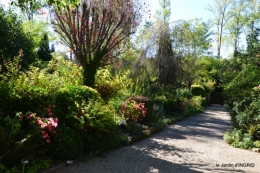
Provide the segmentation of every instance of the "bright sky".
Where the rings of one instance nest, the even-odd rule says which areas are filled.
[[[170,0],[171,6],[171,21],[175,21],[181,19],[187,20],[190,19],[201,18],[206,21],[210,18],[213,17],[211,12],[205,9],[207,8],[209,4],[213,4],[214,2],[214,0]],[[153,15],[155,14],[155,10],[159,10],[160,8],[159,0],[147,0],[146,2],[151,6],[152,14]]]
[[[182,19],[186,20],[191,19],[200,18],[205,21],[207,21],[211,18],[213,18],[213,14],[209,11],[206,9],[209,5],[210,4],[212,5],[214,2],[214,0],[170,0],[171,6],[171,21],[176,21]],[[150,6],[152,17],[153,18],[156,10],[160,10],[161,6],[160,8],[159,0],[142,0],[145,2],[150,5]],[[0,0],[0,4],[2,4],[6,5],[11,0]]]
[[[175,21],[181,19],[186,19],[184,20],[190,19],[201,18],[205,20],[208,20],[212,15],[209,11],[205,9],[209,4],[213,4],[214,0],[170,0],[171,4],[171,21]],[[159,0],[143,0],[145,1],[149,4],[151,8],[152,14],[153,15],[155,14],[155,10],[159,10],[160,9]],[[0,0],[0,4],[2,4],[6,5],[11,0]]]

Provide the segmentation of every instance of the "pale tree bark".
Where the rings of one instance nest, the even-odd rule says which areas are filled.
[[[221,54],[221,50],[223,35],[224,28],[226,25],[227,21],[229,21],[227,14],[230,8],[231,3],[235,0],[215,0],[213,5],[209,5],[209,6],[210,7],[206,8],[214,14],[214,19],[212,19],[213,22],[216,27],[217,29],[217,55],[220,56]],[[218,21],[216,22],[213,21]]]

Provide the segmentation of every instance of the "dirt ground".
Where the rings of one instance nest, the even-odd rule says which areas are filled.
[[[188,118],[173,125],[169,126],[159,133],[155,134],[150,137],[137,142],[133,144],[108,153],[103,156],[98,156],[93,158],[86,162],[81,162],[68,166],[63,165],[54,170],[53,169],[45,172],[60,173],[202,173],[214,173],[212,172],[221,173],[260,173],[260,153],[250,151],[231,147],[223,140],[223,136],[226,131],[232,128],[229,114],[223,106],[214,105],[207,108],[205,112]]]

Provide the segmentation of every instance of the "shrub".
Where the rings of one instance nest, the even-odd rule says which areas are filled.
[[[83,155],[83,147],[84,143],[81,134],[74,130],[68,127],[64,126],[58,126],[57,129],[57,135],[53,136],[51,141],[48,147],[48,154],[50,157],[50,158],[59,160],[74,159],[78,158]]]
[[[121,135],[119,128],[119,127],[118,123],[117,125],[114,119],[115,115],[115,111],[112,106],[106,105],[100,101],[94,100],[90,100],[88,104],[82,107],[82,111],[81,114],[75,115],[75,120],[76,118],[77,122],[74,127],[77,127],[82,133],[84,137],[85,145],[85,150],[88,151],[102,151],[115,148],[115,146],[121,145],[122,140]]]
[[[186,115],[193,115],[197,113],[203,112],[204,110],[203,103],[205,103],[205,98],[203,98],[200,96],[194,96],[196,97],[192,97],[192,99],[188,100],[189,99],[184,100],[185,107],[186,111]]]
[[[179,98],[181,100],[187,99],[191,99],[192,98],[192,94],[190,90],[186,88],[180,88],[176,90],[176,94],[177,98]]]
[[[136,121],[141,122],[146,115],[147,109],[146,107],[145,109],[144,103],[137,103],[136,101],[132,100],[126,100],[128,101],[124,102],[120,110],[128,121]]]
[[[254,143],[252,138],[249,134],[245,133],[242,132],[242,130],[238,130],[234,129],[236,130],[226,132],[223,137],[226,142],[234,147],[236,147],[246,149],[252,149],[250,148],[254,147]]]
[[[163,106],[166,114],[168,114],[172,113],[176,111],[178,111],[179,107],[178,109],[179,104],[178,106],[178,100],[173,97],[172,94],[166,94],[168,95],[159,96],[155,97],[154,100],[155,103],[159,103],[159,104],[163,103]]]
[[[85,86],[73,86],[69,85],[64,88],[61,89],[56,93],[55,98],[55,104],[56,106],[55,113],[59,119],[61,125],[65,123],[67,125],[71,127],[71,121],[70,123],[71,117],[73,120],[74,115],[77,115],[81,110],[82,105],[87,104],[90,98],[91,99],[98,99],[100,98],[99,93],[95,90],[89,87]]]
[[[116,95],[120,90],[125,89],[125,91],[127,87],[130,86],[130,81],[128,77],[130,71],[127,71],[120,74],[113,75],[111,71],[113,69],[109,68],[105,68],[107,69],[101,69],[97,71],[96,78],[96,84],[95,88],[100,94],[102,98],[111,98],[111,97]]]
[[[206,97],[206,92],[203,86],[199,85],[192,85],[191,88],[191,92],[193,96],[197,96]]]
[[[237,102],[233,102],[233,107],[231,111],[231,115],[233,120],[233,124],[237,127],[243,129],[243,130],[248,132],[255,139],[260,139],[260,129],[259,125],[260,116],[259,118],[260,109],[260,105],[259,96],[260,89],[256,88],[254,88],[249,95],[245,96],[242,101]]]
[[[258,140],[254,142],[254,147],[259,148],[260,148],[260,140]]]
[[[158,121],[158,116],[154,113],[153,108],[153,101],[147,97],[141,96],[133,96],[131,97],[130,97],[122,104],[121,111],[125,117],[129,119],[133,118],[133,120],[144,123],[154,122]]]

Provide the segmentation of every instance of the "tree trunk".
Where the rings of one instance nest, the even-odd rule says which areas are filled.
[[[87,65],[84,67],[83,74],[83,84],[86,86],[90,86],[88,87],[94,88],[95,86],[95,76],[97,71],[99,67],[98,65]]]

